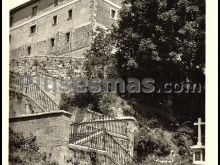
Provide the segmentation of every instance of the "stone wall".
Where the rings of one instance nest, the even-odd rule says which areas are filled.
[[[11,71],[22,74],[30,74],[28,75],[40,74],[42,73],[58,79],[65,79],[72,76],[72,77],[83,76],[84,72],[82,68],[83,64],[83,59],[77,59],[70,57],[55,57],[41,56],[37,56],[39,57],[27,58],[29,57],[23,58],[10,60],[10,71]]]
[[[121,0],[60,0],[58,6],[54,6],[53,0],[41,0],[39,1],[28,5],[16,11],[11,12],[10,15],[13,19],[13,25],[10,30],[10,59],[16,59],[22,57],[27,57],[29,58],[37,56],[70,56],[75,58],[82,57],[85,48],[88,48],[91,42],[92,38],[91,36],[95,23],[108,27],[117,22],[117,20],[111,18],[110,13],[111,9],[117,10],[117,14],[120,9]],[[32,6],[39,5],[38,14],[32,18],[31,13]],[[32,34],[30,32],[30,27],[36,24],[36,32]],[[68,11],[72,9],[72,19],[68,19]],[[53,17],[57,15],[57,25],[53,25]],[[71,40],[67,41],[66,33],[70,33],[70,39]],[[54,46],[51,45],[51,38],[55,39],[54,40]],[[30,54],[28,52],[28,47],[31,47]]]
[[[13,17],[13,25],[10,30],[10,70],[21,73],[30,72],[43,72],[61,78],[67,75],[71,70],[73,74],[79,75],[84,73],[81,69],[73,68],[74,66],[68,62],[71,60],[74,61],[84,59],[84,54],[90,47],[92,39],[92,33],[95,27],[99,25],[106,27],[111,27],[111,25],[116,23],[115,19],[110,18],[110,10],[114,9],[118,12],[122,0],[59,0],[58,6],[54,6],[53,0],[38,0],[40,1],[30,3],[24,7],[10,13],[11,17]],[[39,5],[38,14],[32,18],[31,13],[32,6]],[[30,28],[32,25],[36,25],[36,32],[33,34],[30,33]],[[57,25],[52,25],[53,20],[53,16],[57,16]],[[68,11],[72,8],[72,19],[68,19]],[[54,38],[54,46],[51,45],[51,39]],[[69,41],[67,41],[67,33],[71,34],[70,35]],[[36,60],[40,66],[35,66]],[[82,66],[82,63],[76,66]]]
[[[37,140],[37,144],[39,145],[39,152],[46,152],[48,157],[51,161],[55,160],[61,165],[94,165],[95,162],[98,165],[113,165],[113,163],[106,154],[105,152],[85,147],[79,146],[74,146],[69,144],[69,138],[70,124],[71,114],[64,111],[60,111],[58,112],[54,112],[28,115],[20,117],[10,118],[9,123],[10,121],[10,128],[16,132],[23,133],[24,137],[28,137],[31,135],[36,136]]]
[[[16,37],[22,37],[17,35],[21,33],[16,32],[13,36],[13,32],[11,32],[10,56],[10,59],[16,59],[24,57],[28,57],[29,58],[38,56],[49,57],[53,57],[62,56],[66,57],[79,58],[83,57],[83,53],[84,53],[87,47],[87,50],[89,46],[91,41],[92,28],[92,24],[88,24],[76,29],[74,27],[70,27],[65,31],[58,31],[54,33],[47,32],[51,35],[46,38],[39,39],[35,39],[42,35],[40,34],[33,34],[37,36],[31,36],[29,37],[34,37],[30,42],[28,38],[27,38],[25,42],[26,43],[18,43],[23,41],[23,39],[20,40],[22,41],[16,41]],[[70,35],[69,41],[67,41],[66,34],[69,31]],[[54,38],[54,46],[51,45],[51,38]],[[28,53],[28,47],[31,47],[31,51],[29,55]],[[19,44],[19,46],[18,47],[13,44],[13,43]],[[24,34],[23,33],[25,39],[25,32]]]
[[[13,16],[13,23],[15,26],[30,20],[33,18],[31,15],[32,12],[31,9],[33,6],[38,5],[38,15],[48,11],[51,10],[55,9],[55,7],[59,7],[60,6],[68,3],[74,0],[58,0],[58,5],[56,6],[54,6],[54,0],[39,0],[34,2],[35,1],[30,2],[26,5],[25,6],[13,9],[10,14]]]
[[[111,18],[110,15],[110,10],[113,9],[117,12],[117,18],[119,18],[119,13],[120,9],[119,6],[121,7],[122,0],[96,0],[97,2],[97,10],[96,21],[97,23],[105,26],[109,28],[111,28],[113,24],[115,25],[117,24],[117,20]],[[109,2],[109,1],[113,3],[111,5]]]
[[[41,113],[43,110],[38,107],[33,100],[30,99],[23,94],[18,92],[16,92],[12,90],[10,90],[9,93],[9,116],[12,117],[20,116],[24,115],[37,113]]]
[[[70,31],[70,29],[77,29],[90,22],[91,23],[91,0],[67,0],[63,2],[66,4],[60,4],[59,6],[55,7],[51,4],[43,10],[39,7],[37,16],[31,17],[31,9],[34,4],[21,9],[15,13],[11,13],[11,17],[15,17],[15,21],[13,25],[10,30],[11,40],[10,44],[12,49],[16,49],[22,46],[36,44],[49,39],[61,33],[65,34],[65,33]],[[36,25],[36,32],[33,34],[30,33],[30,28],[32,25]],[[68,11],[72,8],[72,19],[68,19]],[[53,25],[53,17],[57,15],[57,25]],[[41,0],[38,4],[41,6],[46,6],[40,3],[44,3],[48,0]],[[25,16],[21,17],[22,13]],[[16,17],[20,17],[21,18],[16,19]]]
[[[20,117],[12,118],[10,118],[10,128],[16,132],[24,133],[22,134],[26,137],[27,137],[31,134],[37,137],[37,142],[39,146],[41,152],[45,152],[49,154],[52,160],[55,160],[59,162],[63,162],[64,160],[65,154],[68,150],[69,137],[70,123],[71,114],[68,113],[63,111],[58,111],[60,112],[54,112],[38,114],[28,115]]]
[[[114,160],[111,160],[107,155],[107,153],[102,151],[89,148],[88,147],[78,146],[70,144],[69,147],[73,154],[69,155],[68,158],[69,162],[74,163],[78,165],[115,165]]]
[[[133,157],[134,153],[133,154],[134,148],[134,135],[137,130],[138,132],[138,125],[136,119],[132,117],[124,117],[124,119],[123,118],[120,120],[125,120],[128,124],[127,126],[128,134],[127,133],[129,141],[128,144],[128,150],[131,156]]]

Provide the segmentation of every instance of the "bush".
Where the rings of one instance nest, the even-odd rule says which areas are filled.
[[[138,161],[140,161],[145,158],[149,155],[153,154],[157,156],[162,156],[170,154],[171,146],[164,136],[163,133],[162,129],[157,129],[151,130],[146,128],[142,128],[136,133],[135,138],[135,150],[137,157]]]
[[[112,93],[104,93],[100,98],[99,100],[98,107],[101,112],[106,115],[108,115],[114,117],[124,116],[125,115],[132,116],[134,115],[134,111],[132,107],[122,98],[117,95],[118,94]]]
[[[190,154],[191,149],[190,148],[193,144],[192,136],[193,134],[193,130],[190,128],[186,126],[182,126],[184,127],[180,127],[174,134],[173,132],[173,136],[172,141],[178,146],[179,150],[179,155],[184,158],[188,158],[191,157]]]
[[[11,128],[9,131],[9,162],[14,165],[37,165],[35,164],[42,165],[58,165],[58,163],[54,161],[51,161],[47,160],[46,153],[43,154],[38,151],[39,149],[39,148],[36,141],[36,136],[31,135],[27,138],[25,138],[22,134],[18,133],[15,133]]]
[[[94,111],[99,112],[100,112],[98,107],[98,103],[100,96],[99,94],[93,94],[88,92],[86,93],[68,93],[70,94],[63,93],[61,96],[61,100],[60,105],[61,109],[65,110],[66,111],[71,112],[74,106],[75,107],[82,109],[88,108]]]
[[[86,93],[71,93],[67,94],[63,93],[61,96],[61,104],[60,102],[61,109],[71,112],[73,108],[73,107],[82,109],[86,109],[86,108],[106,115],[114,117],[127,115],[128,116],[132,116],[134,115],[134,111],[132,107],[125,100],[114,93],[105,93],[93,94],[88,92]]]

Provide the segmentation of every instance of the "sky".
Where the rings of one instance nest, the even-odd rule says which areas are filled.
[[[24,3],[30,0],[10,0],[10,9],[15,8],[13,7],[19,6],[19,5]]]

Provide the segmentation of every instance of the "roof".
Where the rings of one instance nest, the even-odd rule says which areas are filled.
[[[13,13],[25,7],[37,2],[38,1],[40,0],[28,0],[28,1],[19,5],[15,7],[10,10],[10,13]]]

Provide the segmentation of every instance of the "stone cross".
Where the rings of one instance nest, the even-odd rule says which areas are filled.
[[[198,118],[198,123],[194,123],[194,125],[198,125],[198,140],[197,145],[201,146],[202,144],[202,135],[201,126],[206,124],[204,123],[206,122],[202,122],[201,118]]]

